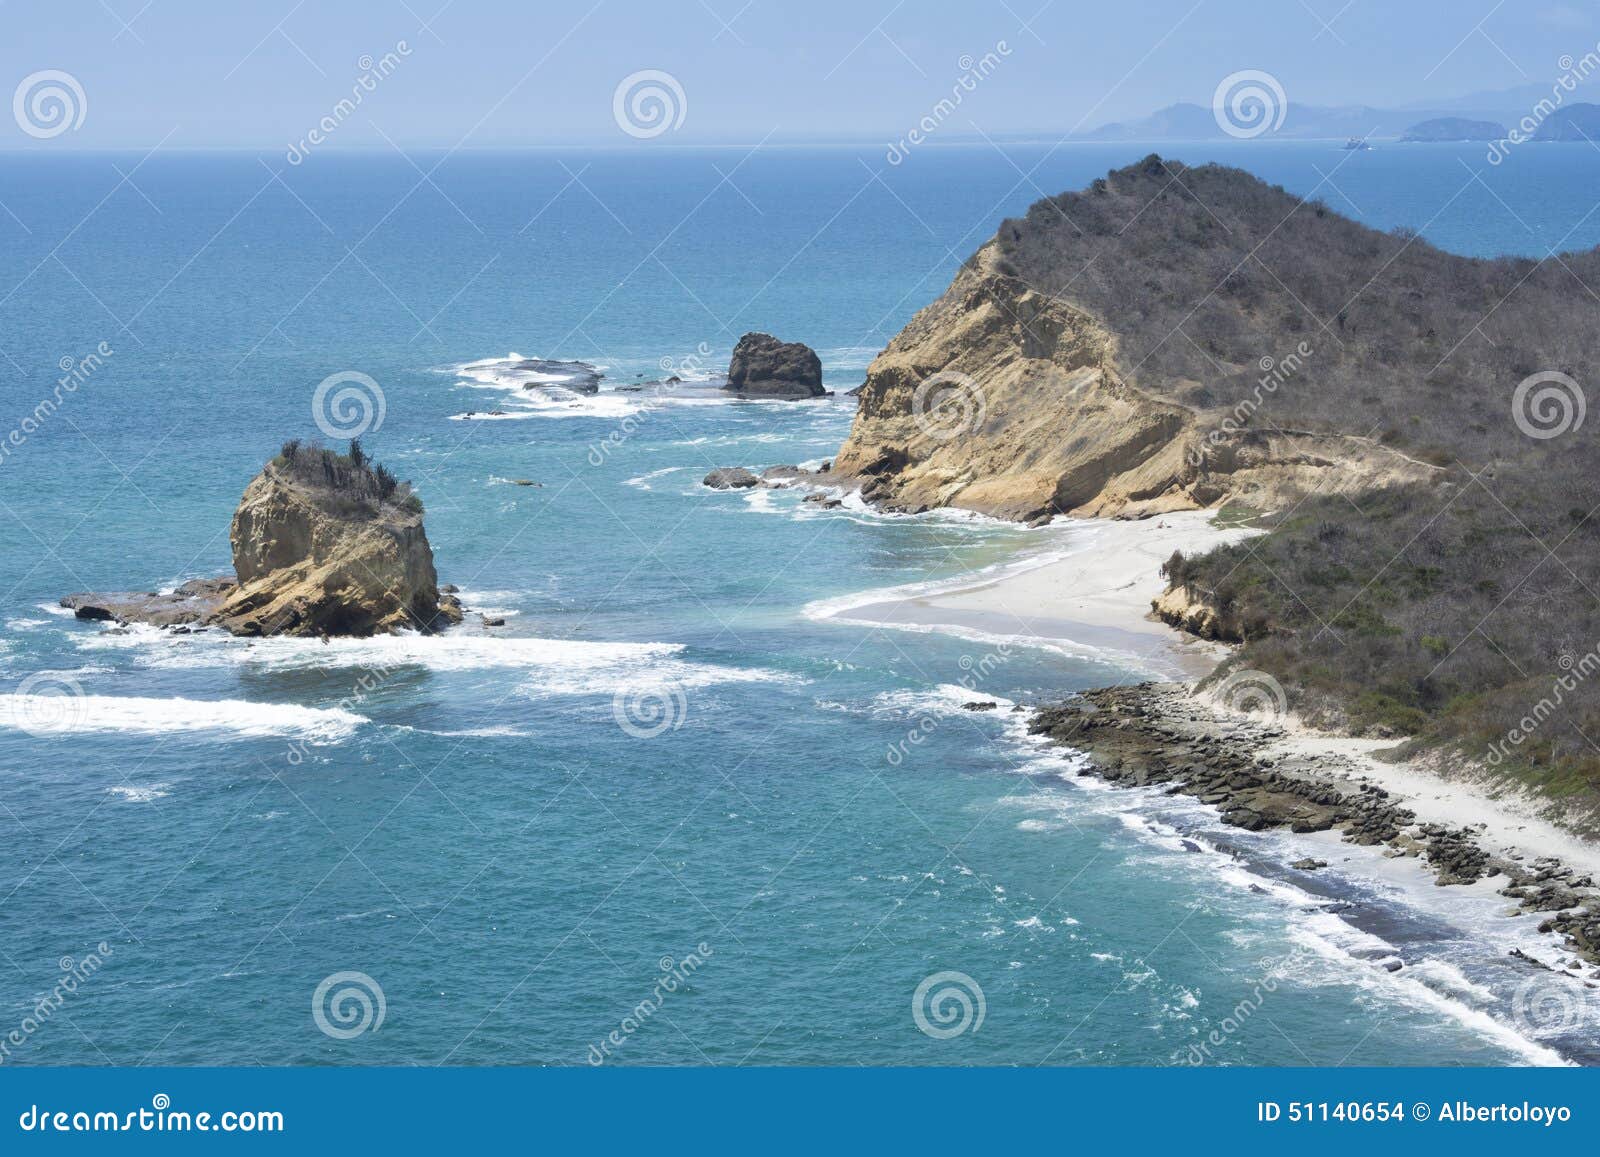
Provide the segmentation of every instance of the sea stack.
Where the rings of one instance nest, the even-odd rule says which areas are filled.
[[[730,363],[725,390],[748,397],[790,399],[800,399],[821,396],[826,392],[822,385],[820,359],[810,347],[798,342],[783,342],[767,333],[745,333],[736,345]]]
[[[368,636],[409,630],[428,633],[461,620],[459,601],[440,592],[420,501],[409,486],[369,459],[356,441],[345,454],[291,440],[248,485],[233,518],[230,536],[236,578],[191,581],[170,594],[71,594],[60,601],[80,618],[168,626],[217,626],[239,636]]]

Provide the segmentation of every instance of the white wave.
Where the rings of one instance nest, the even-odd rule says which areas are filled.
[[[131,803],[147,803],[170,795],[170,783],[158,783],[147,785],[121,785],[108,788],[106,793]]]
[[[942,684],[930,689],[905,689],[881,693],[872,699],[870,709],[874,715],[905,715],[970,715],[978,717],[1010,711],[1014,703],[1006,698],[967,688],[958,684]],[[966,710],[965,705],[973,702],[992,702],[997,705],[994,709],[982,712]]]
[[[753,512],[767,514],[784,514],[775,504],[772,490],[757,487],[746,490],[742,496],[744,502]]]
[[[798,676],[762,668],[737,668],[718,665],[676,661],[658,661],[647,667],[629,664],[598,670],[575,670],[568,668],[541,672],[537,677],[519,684],[516,691],[531,699],[542,699],[557,696],[609,695],[683,691],[717,684],[734,683],[776,683],[799,685],[807,681]]]
[[[349,736],[368,719],[345,710],[231,700],[99,696],[52,696],[41,706],[39,696],[9,694],[0,696],[0,726],[40,734],[79,734],[89,732],[152,734],[221,731],[249,737],[290,736],[310,742],[336,742]]]
[[[47,614],[57,617],[75,618],[75,611],[69,608],[61,606],[57,603],[42,602],[35,604],[37,609]]]
[[[1492,1004],[1498,1001],[1496,995],[1486,987],[1474,982],[1457,966],[1447,961],[1436,959],[1425,959],[1411,966],[1412,975],[1422,977],[1433,987],[1449,990],[1451,994],[1464,997],[1483,1004]]]
[[[49,621],[44,619],[35,619],[13,618],[5,621],[6,628],[13,631],[32,631],[44,626],[49,625]]]
[[[523,393],[513,402],[506,403],[498,412],[475,411],[452,415],[450,420],[467,421],[499,421],[562,418],[587,418],[622,419],[639,414],[645,407],[632,395],[624,395],[605,390],[595,394],[580,394],[557,388],[547,391],[534,391]]]
[[[682,466],[675,466],[653,471],[624,481],[622,484],[639,489],[649,491],[655,489],[650,483],[654,480],[690,468]]]
[[[74,640],[81,649],[131,652],[142,665],[164,669],[192,669],[230,667],[257,667],[272,670],[360,668],[386,670],[406,665],[441,671],[551,667],[581,671],[642,664],[674,655],[684,649],[679,643],[615,643],[467,634],[463,633],[428,636],[410,634],[329,640],[285,637],[246,640],[211,631],[178,637],[152,628],[134,628],[123,634],[103,633]]]
[[[511,669],[538,673],[536,678],[518,689],[531,696],[602,694],[675,684],[686,688],[725,682],[805,682],[798,677],[764,669],[735,668],[682,660],[683,644],[603,642],[469,634],[383,636],[365,639],[320,640],[295,638],[244,640],[209,631],[181,637],[145,627],[122,634],[104,633],[76,640],[81,648],[127,650],[141,665],[163,669],[254,668],[272,671],[357,669],[380,680],[399,667],[422,667],[436,672]]]

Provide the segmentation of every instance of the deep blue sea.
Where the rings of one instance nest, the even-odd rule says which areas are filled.
[[[1069,754],[1031,746],[1010,707],[1142,674],[1117,653],[1071,654],[819,619],[815,605],[890,586],[934,582],[1070,545],[1073,530],[817,508],[790,492],[718,493],[697,484],[709,468],[828,459],[846,434],[865,365],[1007,215],[1138,158],[1147,148],[1008,144],[928,148],[891,167],[878,148],[319,155],[31,153],[0,158],[0,1064],[1499,1064],[1594,1058],[1593,1038],[1531,1010],[1504,953],[1533,929],[1358,852],[1311,882],[1280,867],[1308,850],[1285,837],[1228,832],[1199,806],[1080,781]],[[243,487],[286,437],[319,438],[311,399],[320,382],[343,371],[368,375],[383,397],[363,444],[422,494],[440,577],[507,625],[422,638],[319,642],[112,631],[63,616],[53,604],[74,589],[158,589],[229,569],[228,522]],[[1533,146],[1493,169],[1475,148],[1211,144],[1164,150],[1189,162],[1227,160],[1382,228],[1406,226],[1457,252],[1538,254],[1600,243],[1600,151]],[[816,347],[835,398],[797,404],[735,402],[691,388],[658,405],[617,387],[720,369],[745,330],[766,330]],[[522,390],[503,373],[511,353],[603,366],[603,393],[581,400]],[[75,386],[39,421],[34,408],[75,371]]]

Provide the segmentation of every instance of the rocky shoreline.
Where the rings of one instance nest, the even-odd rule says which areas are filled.
[[[1600,895],[1594,879],[1550,857],[1529,858],[1516,851],[1485,846],[1479,830],[1423,820],[1396,795],[1373,781],[1355,761],[1324,755],[1305,755],[1277,743],[1289,734],[1284,724],[1215,707],[1184,684],[1147,683],[1087,691],[1060,704],[1037,709],[1028,730],[1088,755],[1080,774],[1128,787],[1160,787],[1216,807],[1225,823],[1251,831],[1282,829],[1297,833],[1337,831],[1351,844],[1386,847],[1390,856],[1415,858],[1433,874],[1439,886],[1470,885],[1488,879],[1515,905],[1514,914],[1543,913],[1539,931],[1559,935],[1573,954],[1591,966],[1586,974],[1575,959],[1564,970],[1593,984],[1600,975]],[[1309,858],[1295,862],[1300,870],[1317,870],[1324,862]],[[1523,955],[1531,965],[1553,966]]]

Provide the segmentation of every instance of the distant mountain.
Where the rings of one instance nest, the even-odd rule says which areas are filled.
[[[1509,122],[1526,114],[1542,100],[1551,99],[1552,87],[1549,83],[1531,83],[1500,90],[1482,90],[1456,97],[1404,103],[1397,107],[1415,115],[1423,111],[1433,110],[1459,115],[1475,114]]]
[[[1578,103],[1558,110],[1551,114],[1540,124],[1532,138],[1537,141],[1576,142],[1600,142],[1600,105],[1589,103]]]
[[[1397,139],[1418,119],[1418,112],[1374,108],[1366,106],[1326,107],[1289,103],[1281,125],[1258,138],[1323,139],[1373,138]],[[1190,103],[1178,103],[1139,119],[1108,124],[1083,134],[1081,139],[1105,141],[1199,141],[1228,139],[1245,134],[1226,132],[1212,108]]]
[[[1503,90],[1475,92],[1456,97],[1383,108],[1363,105],[1329,106],[1302,104],[1288,97],[1281,124],[1256,139],[1402,139],[1415,127],[1434,121],[1477,122],[1496,126],[1517,124],[1556,99],[1550,84],[1531,84]],[[1080,139],[1107,141],[1203,141],[1227,139],[1246,134],[1226,132],[1210,106],[1182,101],[1144,117],[1111,123],[1078,135]],[[1425,138],[1432,140],[1497,140],[1506,135],[1503,129],[1491,137],[1476,135]],[[1576,90],[1586,95],[1600,86],[1588,81]],[[1600,135],[1590,131],[1588,119],[1576,122],[1598,142]],[[1538,139],[1584,139],[1570,128],[1571,137],[1542,136]],[[1597,106],[1570,104],[1563,111]],[[1549,120],[1567,119],[1558,113]]]
[[[1407,129],[1401,140],[1407,142],[1436,142],[1493,141],[1506,138],[1506,128],[1498,122],[1451,116],[1436,118],[1420,122]]]

